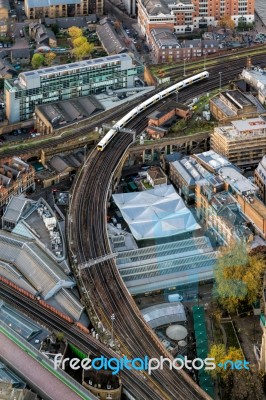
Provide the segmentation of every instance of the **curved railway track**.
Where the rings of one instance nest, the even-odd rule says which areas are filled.
[[[139,310],[124,284],[116,267],[114,260],[110,259],[85,269],[79,270],[79,265],[91,259],[95,259],[111,252],[106,229],[106,200],[111,176],[119,160],[123,155],[131,142],[131,137],[126,134],[118,133],[111,143],[103,152],[98,152],[95,148],[91,153],[76,180],[73,188],[67,227],[70,253],[77,263],[76,268],[78,272],[80,287],[81,291],[85,289],[96,314],[98,318],[106,328],[110,329],[110,316],[115,313],[114,330],[116,338],[122,352],[131,358],[148,356],[158,358],[162,356],[171,357],[144,321]],[[189,400],[209,398],[207,394],[200,389],[183,371],[172,371],[165,368],[160,371],[153,371],[152,376],[148,376],[144,385],[154,394],[146,399],[156,399],[169,400],[185,399]],[[201,82],[181,92],[179,100],[184,101],[201,93],[206,92],[218,86],[219,82],[219,76],[217,72],[221,68],[217,68],[210,75],[209,82]],[[238,60],[235,66],[223,73],[223,85],[229,82],[244,67]],[[143,129],[144,118],[156,107],[150,107],[127,126],[139,130]],[[261,58],[259,63],[264,63]]]
[[[112,142],[111,146],[102,153],[94,150],[89,158],[81,176],[78,189],[73,193],[72,204],[70,209],[71,221],[68,225],[68,233],[72,243],[70,252],[77,257],[78,263],[82,263],[110,252],[106,228],[105,203],[108,185],[111,174],[117,164],[117,160],[121,157],[131,141],[131,136],[118,134]],[[110,315],[115,313],[114,329],[123,353],[132,358],[137,357],[144,358],[145,355],[158,358],[162,356],[171,357],[166,351],[148,326],[143,320],[141,314],[131,296],[127,290],[118,272],[113,259],[81,271],[83,283],[99,317],[105,327],[110,327]],[[161,371],[154,371],[153,376],[148,378],[144,385],[152,390],[152,396],[146,398],[152,400],[156,398],[166,400],[188,399],[189,400],[209,398],[183,371],[173,372],[166,368]]]

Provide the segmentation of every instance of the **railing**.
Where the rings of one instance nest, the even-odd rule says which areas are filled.
[[[0,332],[2,333],[11,340],[31,357],[34,359],[57,378],[67,386],[74,392],[80,396],[84,400],[98,400],[94,395],[89,393],[85,388],[73,379],[73,378],[60,368],[56,370],[54,368],[53,362],[45,356],[33,346],[29,343],[21,336],[14,331],[7,325],[2,321],[0,321]]]

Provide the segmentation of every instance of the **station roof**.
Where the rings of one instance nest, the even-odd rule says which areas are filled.
[[[16,312],[13,308],[9,307],[8,305],[1,301],[0,304],[0,313],[1,321],[2,321],[8,325],[16,332],[24,338],[24,339],[29,340],[35,335],[41,331],[40,326],[37,326],[39,325],[33,323],[33,321]]]
[[[166,237],[200,229],[200,225],[196,221],[193,215],[185,205],[183,201],[172,185],[164,185],[152,189],[140,192],[117,194],[113,195],[113,199],[119,208],[133,235],[138,240]]]
[[[156,328],[160,326],[176,322],[183,322],[187,320],[185,312],[184,307],[181,302],[174,302],[172,303],[165,303],[158,305],[152,306],[141,310],[143,316],[145,320],[152,328]]]
[[[32,286],[42,295],[44,299],[47,299],[55,294],[63,287],[73,287],[76,283],[63,273],[56,263],[43,250],[36,242],[30,239],[12,234],[4,231],[0,231],[0,249],[1,247],[0,259],[5,262],[14,266],[18,272],[23,275]]]

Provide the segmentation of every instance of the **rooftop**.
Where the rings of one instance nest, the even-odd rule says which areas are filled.
[[[169,19],[171,18],[174,23],[175,19],[174,12],[172,15],[171,10],[178,12],[178,10],[189,10],[193,11],[194,10],[194,6],[191,0],[181,0],[183,1],[178,0],[177,2],[173,2],[173,0],[142,0],[142,3],[146,9],[148,14],[153,16],[157,16],[159,17],[166,14]]]
[[[187,320],[183,304],[179,302],[174,302],[170,303],[164,303],[157,305],[152,306],[141,310],[144,319],[148,324],[152,328],[157,328],[157,327],[169,324],[176,322],[184,322]]]
[[[193,158],[189,156],[187,156],[179,161],[175,161],[171,163],[170,167],[176,169],[181,176],[186,182],[189,185],[193,185],[198,181],[204,178],[211,176],[211,174],[201,165]]]
[[[79,0],[31,0],[27,0],[28,6],[30,8],[34,8],[47,7],[59,5],[74,4],[79,4]],[[67,3],[65,2],[67,1]]]
[[[194,158],[205,166],[209,167],[211,170],[216,171],[220,168],[224,166],[232,164],[226,159],[226,158],[217,153],[212,150],[210,150],[205,152],[193,155]]]
[[[212,98],[211,101],[213,103],[222,110],[222,111],[226,116],[231,117],[236,117],[237,115],[238,114],[234,111],[226,104],[221,100],[219,96],[216,96]]]
[[[239,120],[233,121],[231,122],[234,128],[239,132],[247,134],[252,133],[257,130],[265,129],[266,127],[266,121],[263,119],[259,117],[260,118],[253,118],[245,120]]]
[[[251,207],[255,210],[265,219],[266,219],[266,207],[263,202],[258,199],[254,196],[252,198],[253,201],[250,204]]]
[[[245,69],[243,70],[241,75],[244,79],[244,80],[248,82],[258,90],[264,94],[265,96],[266,94],[266,75],[265,70],[260,68],[261,67],[256,67],[252,69]]]
[[[252,183],[249,179],[245,177],[235,168],[231,166],[226,167],[226,166],[222,168],[218,170],[218,172],[221,178],[231,186],[237,193],[242,194],[250,194],[255,193],[258,191],[258,187]]]
[[[172,31],[172,29],[168,28],[155,28],[151,30],[151,34],[155,41],[159,47],[165,46],[166,47],[170,46],[174,47],[179,48],[181,47],[179,42],[177,38]]]
[[[237,108],[241,109],[245,106],[252,105],[253,103],[242,93],[238,90],[228,90],[221,93],[230,100]]]
[[[182,199],[177,193],[172,185],[165,185],[141,192],[117,194],[113,195],[113,199],[119,208],[133,235],[138,240],[166,237],[200,229],[200,225],[196,221],[193,215],[185,205]]]
[[[104,48],[109,55],[122,53],[123,52],[127,52],[128,50],[121,38],[119,37],[111,23],[108,20],[104,23],[96,26],[96,32]]]
[[[131,57],[127,54],[120,54],[93,59],[89,60],[77,61],[73,63],[66,64],[54,66],[51,66],[37,70],[24,72],[20,73],[17,80],[12,81],[14,86],[18,85],[18,87],[28,89],[32,89],[40,86],[40,78],[47,78],[64,75],[68,73],[76,73],[83,69],[98,68],[103,68],[107,64],[115,64],[124,61],[130,62],[130,65],[132,65],[132,61]]]
[[[264,119],[260,118],[251,118],[251,119],[231,121],[231,125],[226,125],[217,127],[213,130],[218,133],[226,137],[227,141],[238,141],[242,140],[245,141],[248,139],[252,140],[254,137],[265,136],[266,134],[266,123]]]
[[[166,175],[165,174],[160,167],[152,167],[147,171],[147,175],[149,175],[153,180],[156,179],[166,178],[167,179]]]
[[[46,118],[53,127],[63,126],[89,117],[96,113],[104,110],[104,108],[94,96],[89,96],[85,97],[81,97],[67,100],[60,101],[56,103],[47,104],[39,105],[36,108]]]

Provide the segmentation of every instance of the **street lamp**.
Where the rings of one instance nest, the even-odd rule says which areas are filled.
[[[222,72],[219,72],[219,86],[221,92],[222,86]]]
[[[111,334],[111,346],[115,345],[114,344],[113,335],[113,325],[115,318],[115,314],[112,314],[110,318],[111,318],[112,325]]]

